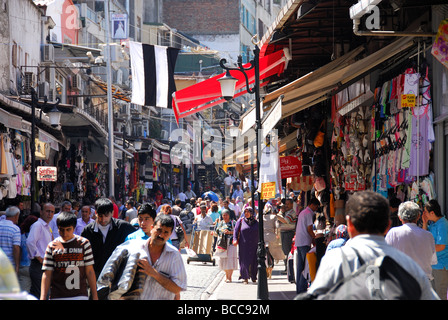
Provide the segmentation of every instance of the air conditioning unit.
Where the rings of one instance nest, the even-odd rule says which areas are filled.
[[[49,62],[54,63],[54,47],[52,44],[48,44],[43,46],[42,55],[42,62]]]
[[[169,136],[169,134],[167,130],[161,130],[161,139],[164,140],[168,140]]]
[[[37,78],[36,74],[32,72],[25,72],[23,78],[22,77],[22,82],[23,92],[26,94],[30,94],[33,88],[36,86]]]
[[[72,82],[72,90],[78,90],[78,91],[82,89],[82,78],[80,74],[75,74],[71,76]]]
[[[38,87],[38,94],[39,98],[43,98],[47,97],[48,101],[49,99],[50,91],[50,87],[49,83],[45,81],[46,82],[41,82]]]

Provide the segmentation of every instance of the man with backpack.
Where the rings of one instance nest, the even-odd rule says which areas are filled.
[[[431,286],[426,274],[418,264],[404,253],[386,243],[384,236],[390,228],[390,212],[388,200],[376,192],[369,191],[362,191],[352,195],[346,203],[346,213],[347,227],[350,239],[345,246],[330,251],[324,255],[314,281],[306,293],[295,298],[300,299],[410,299],[434,300],[439,298]]]

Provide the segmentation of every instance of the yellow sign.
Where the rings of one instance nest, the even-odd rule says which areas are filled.
[[[415,94],[405,94],[401,95],[401,107],[404,108],[411,108],[416,106],[416,98]]]
[[[261,188],[261,199],[265,200],[266,199],[270,199],[275,198],[276,192],[276,183],[274,182],[265,182],[267,183],[262,183]]]

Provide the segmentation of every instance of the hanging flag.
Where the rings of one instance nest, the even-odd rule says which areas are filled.
[[[174,71],[179,49],[161,46],[144,44],[130,41],[130,52],[132,76],[132,96],[131,103],[139,105],[154,106],[166,108],[171,108],[172,102],[172,95],[176,90],[174,79]]]

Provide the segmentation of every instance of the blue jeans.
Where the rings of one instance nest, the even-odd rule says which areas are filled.
[[[308,287],[308,283],[306,279],[303,277],[302,273],[305,265],[305,261],[307,252],[311,249],[311,246],[299,246],[301,247],[297,247],[297,255],[296,268],[297,272],[296,277],[296,293],[298,294],[304,292],[306,292]]]

